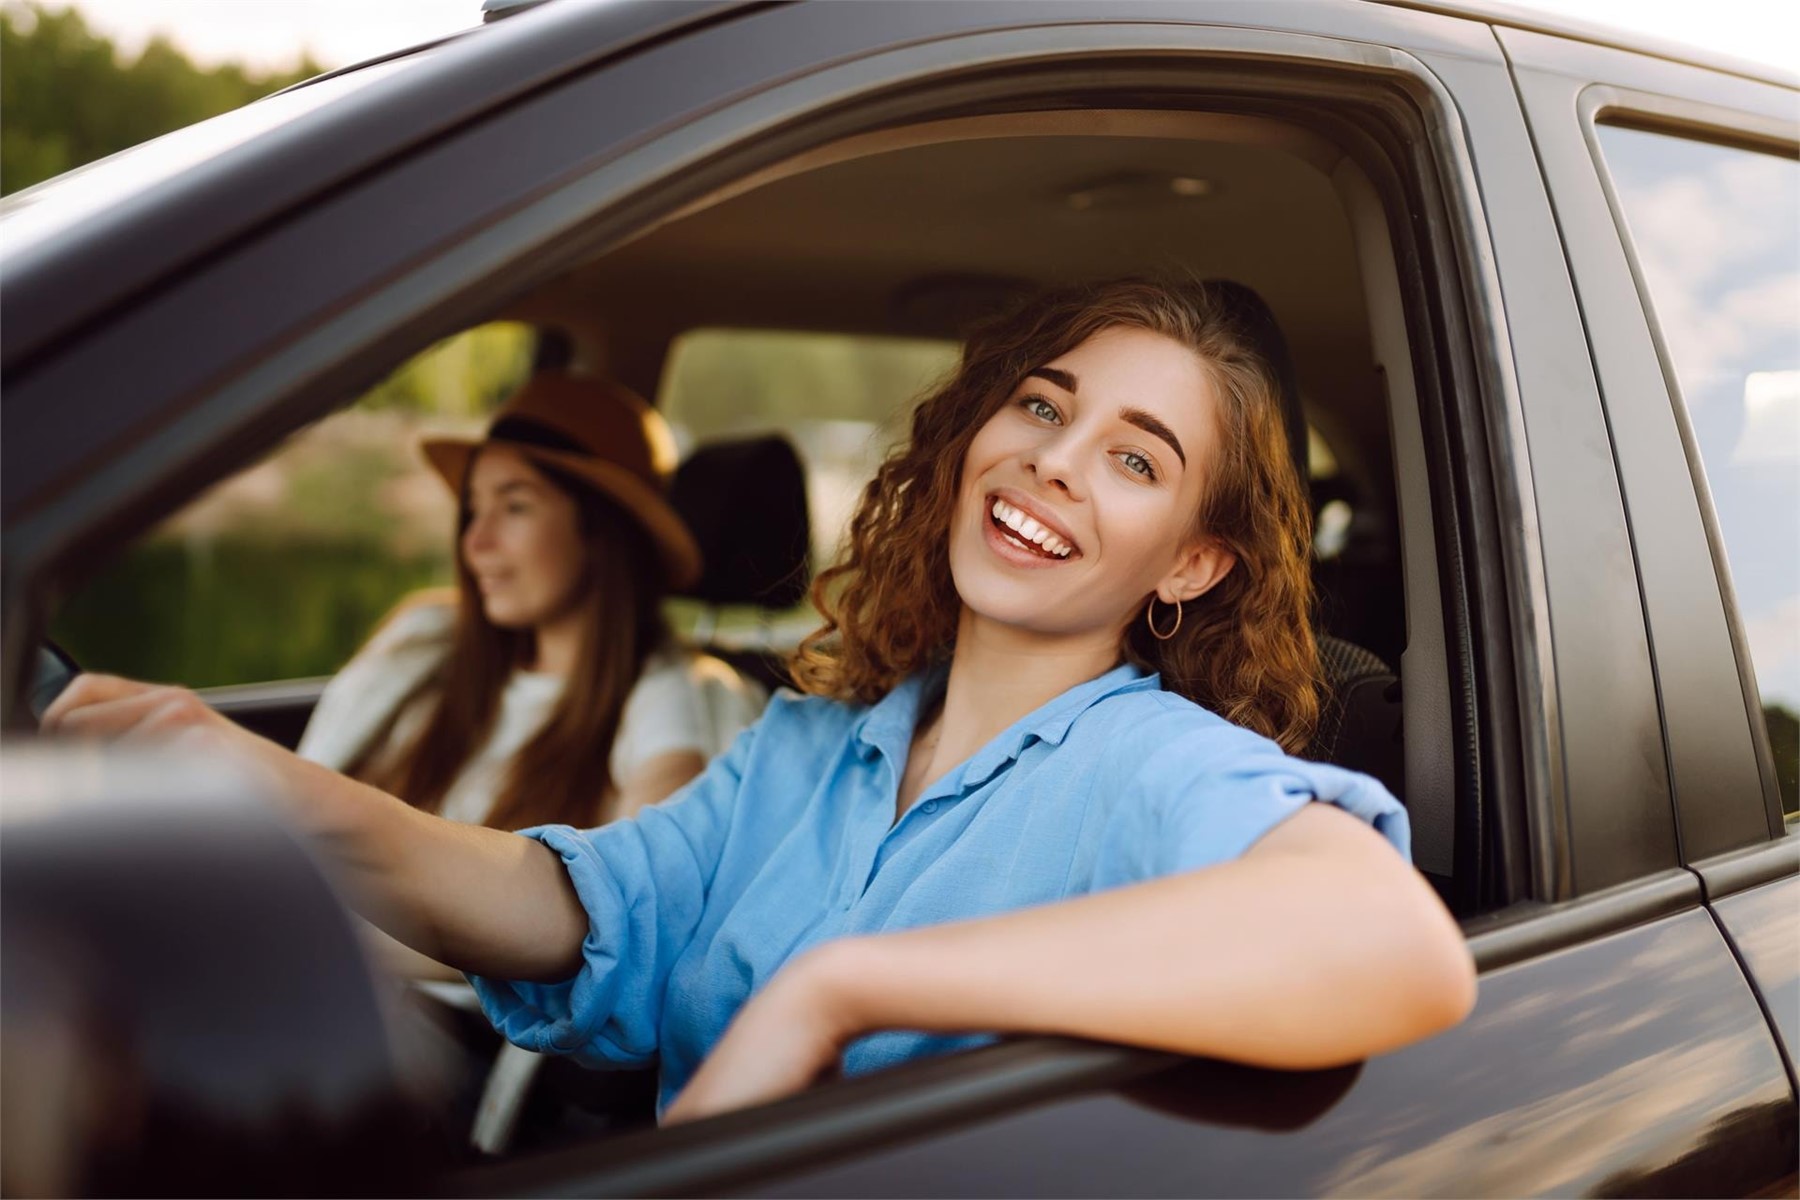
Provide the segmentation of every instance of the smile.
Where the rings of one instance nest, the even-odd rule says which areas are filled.
[[[1003,537],[1020,548],[1052,559],[1067,560],[1076,548],[1045,527],[1022,510],[996,497],[991,508],[991,523],[1000,528]]]

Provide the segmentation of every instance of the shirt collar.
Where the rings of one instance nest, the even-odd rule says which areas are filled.
[[[977,786],[1019,755],[1033,740],[1059,745],[1076,719],[1089,708],[1115,694],[1158,689],[1161,677],[1127,661],[1091,680],[1072,687],[1020,719],[972,756],[961,771],[960,787]],[[885,753],[898,769],[904,767],[922,701],[942,691],[949,667],[941,664],[910,676],[864,713],[852,730],[866,753]]]
[[[908,677],[863,713],[853,727],[853,736],[860,743],[864,757],[876,753],[884,753],[895,763],[897,771],[904,766],[923,699],[941,691],[948,671],[947,663],[927,668]]]

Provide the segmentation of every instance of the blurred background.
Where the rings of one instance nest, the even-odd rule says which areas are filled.
[[[470,330],[417,356],[357,402],[293,436],[279,452],[200,497],[63,599],[52,633],[83,665],[199,687],[327,675],[337,670],[396,601],[413,589],[450,582],[454,503],[413,450],[423,433],[475,431],[533,363],[533,335],[523,326],[496,323]],[[313,75],[450,35],[481,21],[481,0],[84,0],[71,4],[0,0],[0,193],[9,194],[252,101]],[[793,404],[791,431],[809,462],[815,530],[834,531],[893,431],[879,423],[954,363],[951,343],[704,331],[677,344],[658,401],[684,442],[730,434],[729,413],[748,392],[758,397],[751,409],[770,416]],[[1567,0],[1539,8],[1793,68],[1800,65],[1800,5],[1769,5],[1760,0],[1714,0],[1706,5],[1599,0]],[[834,549],[821,539],[815,558]]]

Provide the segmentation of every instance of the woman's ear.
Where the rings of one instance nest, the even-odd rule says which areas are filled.
[[[1237,559],[1234,553],[1212,539],[1201,539],[1184,550],[1171,571],[1159,583],[1156,590],[1158,596],[1166,603],[1185,602],[1203,595],[1226,577],[1236,565]]]

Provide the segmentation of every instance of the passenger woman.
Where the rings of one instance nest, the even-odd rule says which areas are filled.
[[[669,587],[689,584],[700,574],[700,548],[663,493],[674,444],[659,414],[618,384],[545,372],[532,378],[501,408],[483,441],[441,438],[423,444],[426,459],[458,499],[457,590],[452,603],[417,600],[402,606],[326,688],[297,750],[301,756],[347,772],[430,813],[507,830],[552,822],[591,827],[659,801],[693,777],[756,715],[760,699],[724,665],[680,649],[671,639],[661,609]]]
[[[1318,716],[1318,670],[1308,621],[1307,520],[1268,369],[1205,288],[1126,282],[1045,293],[969,338],[957,373],[917,409],[910,436],[868,485],[850,528],[847,556],[814,589],[825,625],[803,644],[793,670],[804,695],[784,695],[678,798],[594,831],[552,825],[518,836],[446,822],[240,734],[188,695],[112,679],[84,679],[54,707],[49,724],[75,731],[188,728],[250,748],[278,769],[301,817],[368,883],[391,930],[421,949],[471,972],[491,1020],[513,1041],[598,1065],[660,1061],[666,1118],[696,1117],[788,1094],[838,1067],[856,1073],[1007,1032],[1065,1033],[1292,1069],[1348,1063],[1451,1026],[1473,1003],[1473,968],[1458,927],[1408,861],[1405,813],[1374,779],[1293,758]]]

